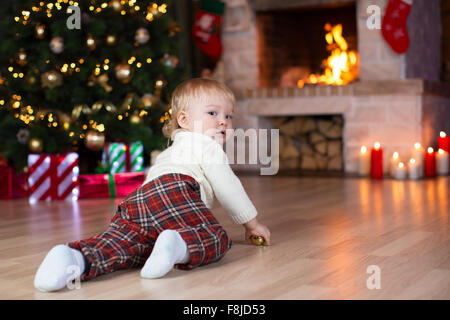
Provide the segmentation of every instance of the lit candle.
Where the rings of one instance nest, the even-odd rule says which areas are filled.
[[[425,155],[425,161],[424,166],[425,176],[428,177],[434,177],[436,174],[436,160],[435,153],[433,149],[433,148],[430,147],[427,149],[427,153]]]
[[[371,151],[371,178],[376,179],[382,179],[383,177],[383,150],[379,142],[375,142],[374,146]]]
[[[390,175],[393,176],[397,166],[400,160],[399,158],[399,154],[398,152],[394,152],[392,158],[390,160]]]
[[[449,153],[443,150],[444,149],[439,149],[437,155],[436,153],[436,158],[437,174],[440,175],[447,175],[449,172]]]
[[[359,159],[359,163],[358,172],[360,176],[367,176],[370,172],[370,159],[368,151],[366,146],[362,146],[360,150]]]
[[[438,149],[442,149],[443,151],[450,152],[450,137],[446,135],[447,134],[443,131],[440,131],[440,134],[438,138]]]
[[[416,180],[420,178],[419,167],[415,159],[413,158],[412,157],[409,161],[408,166],[408,174],[410,179],[415,180]]]
[[[416,142],[412,151],[412,156],[410,157],[414,158],[416,163],[418,167],[419,173],[419,177],[423,177],[424,173],[424,156],[425,158],[424,150],[419,142]]]
[[[394,178],[398,180],[404,180],[406,177],[407,169],[404,164],[403,162],[399,162],[395,169],[394,174]]]

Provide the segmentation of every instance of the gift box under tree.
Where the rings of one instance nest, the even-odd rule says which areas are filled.
[[[6,200],[25,197],[28,196],[27,172],[23,172],[17,173],[14,168],[10,167],[6,164],[0,164],[0,200]]]
[[[102,162],[103,166],[109,168],[109,173],[114,174],[118,173],[131,172],[140,172],[144,171],[143,165],[144,163],[144,149],[143,144],[139,141],[127,145],[127,144],[120,142],[113,142],[105,144],[102,156]]]
[[[38,201],[65,200],[77,200],[79,195],[78,180],[79,171],[78,162],[78,153],[71,152],[66,154],[28,154],[28,168],[29,202],[34,203]]]

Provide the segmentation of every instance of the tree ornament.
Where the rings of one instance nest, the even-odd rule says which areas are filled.
[[[28,145],[31,152],[38,153],[42,152],[43,148],[43,143],[42,139],[38,138],[31,138]]]
[[[28,142],[30,133],[28,129],[20,129],[17,134],[16,136],[19,143],[24,144],[26,144]]]
[[[107,83],[109,79],[107,72],[102,74],[96,77],[95,75],[91,75],[87,84],[89,86],[93,86],[98,83],[98,84],[104,88],[106,92],[110,92],[114,89]]]
[[[105,143],[105,135],[95,130],[90,130],[86,132],[85,143],[86,147],[91,150],[94,151],[98,151],[100,150],[104,147]]]
[[[109,46],[113,46],[117,44],[117,36],[113,34],[108,34],[106,37],[106,44]]]
[[[78,120],[82,114],[87,115],[91,114],[92,111],[87,104],[77,104],[79,105],[75,105],[72,110],[72,121]]]
[[[144,121],[143,120],[139,115],[137,112],[134,112],[129,118],[129,122],[132,124],[140,124]]]
[[[15,58],[16,63],[20,65],[20,66],[24,66],[28,63],[27,56],[27,55],[24,49],[22,47],[16,55]]]
[[[86,39],[86,44],[89,50],[93,51],[93,49],[94,51],[97,45],[97,42],[92,35],[89,34]]]
[[[42,24],[37,24],[35,28],[35,35],[37,39],[41,40],[45,38],[46,32],[46,25]]]
[[[93,113],[105,112],[109,113],[118,111],[117,110],[117,109],[113,103],[106,101],[98,101],[94,103],[91,108]]]
[[[179,60],[176,56],[170,55],[166,53],[161,60],[162,63],[166,66],[171,68],[175,68],[177,65],[179,61]]]
[[[122,10],[122,6],[119,0],[113,0],[109,3],[110,5],[110,7],[112,7],[114,11],[119,12]]]
[[[129,64],[125,63],[121,63],[116,66],[115,71],[116,78],[121,82],[125,84],[130,82],[132,78],[133,73],[133,69],[132,68]]]
[[[46,72],[41,75],[41,82],[43,87],[47,87],[51,89],[60,85],[63,83],[63,78],[61,74],[59,72],[55,71],[48,71],[50,72]]]
[[[59,54],[63,52],[64,48],[64,41],[62,37],[54,37],[50,42],[50,48],[53,53]]]
[[[169,37],[173,37],[176,33],[181,31],[182,30],[180,26],[175,22],[172,22],[167,31]]]
[[[167,85],[167,81],[163,78],[162,77],[158,77],[155,82],[155,87],[157,90],[161,90],[162,89]]]
[[[144,110],[153,106],[157,103],[159,99],[152,94],[150,93],[146,93],[141,97],[140,102],[143,106]]]
[[[145,28],[140,28],[136,31],[135,35],[135,39],[139,44],[143,44],[147,43],[150,38],[150,36],[148,30]]]
[[[31,84],[29,85],[33,85],[36,81],[36,77],[31,73],[29,73],[25,78],[26,83]]]

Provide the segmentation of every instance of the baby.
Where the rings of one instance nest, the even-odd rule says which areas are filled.
[[[81,282],[120,269],[140,267],[142,278],[160,278],[174,268],[188,270],[217,261],[232,247],[232,241],[210,210],[216,197],[234,223],[244,225],[247,243],[251,235],[262,236],[270,246],[270,233],[268,228],[256,220],[257,211],[248,197],[239,180],[230,167],[222,146],[232,134],[232,117],[236,100],[231,90],[221,83],[214,80],[198,78],[181,83],[173,92],[171,101],[172,117],[163,129],[165,136],[173,140],[173,144],[158,155],[154,164],[149,170],[145,182],[119,204],[107,230],[88,239],[57,245],[49,251],[37,271],[34,281],[35,288],[44,292],[60,290],[74,277],[68,270],[78,270]]]

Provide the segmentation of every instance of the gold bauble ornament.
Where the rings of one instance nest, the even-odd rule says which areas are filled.
[[[95,130],[90,130],[86,132],[85,143],[86,147],[91,150],[94,151],[98,151],[100,150],[104,147],[105,143],[105,135]]]
[[[42,86],[44,87],[53,88],[58,86],[62,84],[63,80],[63,79],[62,75],[59,72],[55,71],[50,71],[42,74],[41,77]]]
[[[116,66],[115,71],[116,78],[121,82],[125,84],[130,82],[132,78],[133,72],[133,70],[131,66],[126,63],[121,63]]]
[[[110,7],[112,7],[114,11],[118,12],[121,11],[122,7],[122,6],[119,0],[112,0],[110,3]]]
[[[143,120],[137,113],[133,113],[129,118],[129,122],[132,124],[140,124],[144,121]]]
[[[260,236],[251,235],[251,240],[254,245],[261,246],[267,246],[267,244],[264,238]]]
[[[72,110],[72,120],[78,120],[82,114],[87,115],[91,113],[91,110],[87,104],[78,104],[80,105],[75,105]]]
[[[135,35],[135,39],[139,44],[143,44],[147,43],[150,38],[150,35],[147,29],[143,28],[139,28],[136,32]]]
[[[91,49],[91,51],[95,50],[97,43],[97,42],[92,35],[88,35],[86,39],[86,44],[90,51]]]
[[[112,112],[116,112],[117,110],[116,106],[110,102],[106,101],[98,101],[94,103],[91,108],[93,113],[98,113],[102,111],[110,113]]]
[[[39,153],[42,152],[43,148],[43,143],[42,139],[36,138],[31,138],[28,145],[31,152]]]
[[[24,66],[28,63],[27,56],[27,55],[24,49],[22,47],[16,55],[15,58],[16,63],[20,65],[20,66]]]
[[[110,34],[106,36],[106,44],[109,46],[113,46],[117,44],[117,36],[113,34]]]
[[[158,77],[155,82],[155,88],[159,90],[163,89],[167,84],[167,82],[164,78],[160,77]]]
[[[36,38],[41,40],[45,38],[46,30],[46,25],[42,24],[38,24],[35,28],[35,34]]]
[[[146,93],[141,97],[140,101],[144,109],[149,108],[153,106],[157,103],[159,99],[152,94],[148,93]]]

